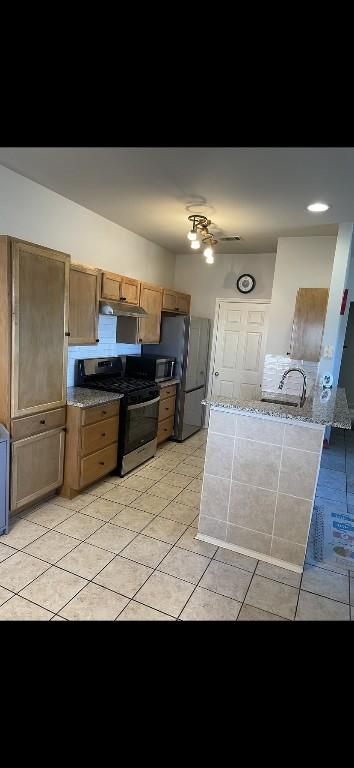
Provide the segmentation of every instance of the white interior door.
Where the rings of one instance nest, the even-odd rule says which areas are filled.
[[[211,385],[210,389],[212,397],[225,396],[247,400],[258,399],[261,388],[264,361],[269,305],[253,302],[234,302],[220,301],[215,318],[216,327],[214,347],[214,360],[211,369]]]

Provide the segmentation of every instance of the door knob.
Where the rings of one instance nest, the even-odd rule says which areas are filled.
[[[219,376],[219,372],[215,372],[215,376]]]

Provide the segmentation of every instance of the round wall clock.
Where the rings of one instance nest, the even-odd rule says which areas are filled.
[[[236,285],[238,290],[242,293],[249,293],[255,288],[256,282],[255,278],[249,274],[242,274],[237,280]]]

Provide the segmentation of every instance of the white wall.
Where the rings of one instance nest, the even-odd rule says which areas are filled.
[[[236,290],[236,278],[244,273],[250,273],[256,278],[256,286],[250,295],[249,299],[271,299],[275,260],[275,254],[216,254],[214,265],[206,265],[203,256],[191,252],[177,256],[175,266],[175,286],[178,290],[192,294],[192,311],[194,315],[214,319],[216,298],[246,298]]]
[[[98,267],[169,287],[174,286],[174,274],[175,256],[160,246],[116,224],[22,176],[7,169],[0,165],[0,233],[14,236],[45,246],[69,253],[74,261]],[[100,344],[81,347],[69,347],[67,384],[71,387],[74,383],[75,360],[80,358],[123,355],[127,353],[135,354],[140,352],[140,346],[115,344],[116,318],[104,318],[100,316],[99,329]]]
[[[269,327],[266,352],[275,355],[285,355],[289,350],[297,289],[301,287],[316,287],[325,288],[330,286],[332,272],[337,238],[333,236],[312,236],[310,237],[297,237],[279,238],[276,257],[273,287],[271,302]]]
[[[340,314],[343,292],[346,287],[350,290],[351,262],[353,231],[353,223],[343,223],[339,225],[329,294],[327,312],[323,336],[322,346],[333,346],[333,358],[321,358],[319,368],[320,376],[325,372],[333,373],[333,386],[337,385],[350,304],[350,293],[344,316]]]
[[[110,221],[38,184],[7,169],[0,165],[0,233],[14,236],[69,253],[74,261],[98,267],[173,288],[175,256],[164,248]]]

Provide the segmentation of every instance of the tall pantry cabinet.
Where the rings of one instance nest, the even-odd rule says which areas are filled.
[[[11,468],[10,511],[20,510],[53,491],[62,484],[65,435],[69,276],[70,256],[47,248],[6,236],[0,236],[0,419],[11,435]]]

